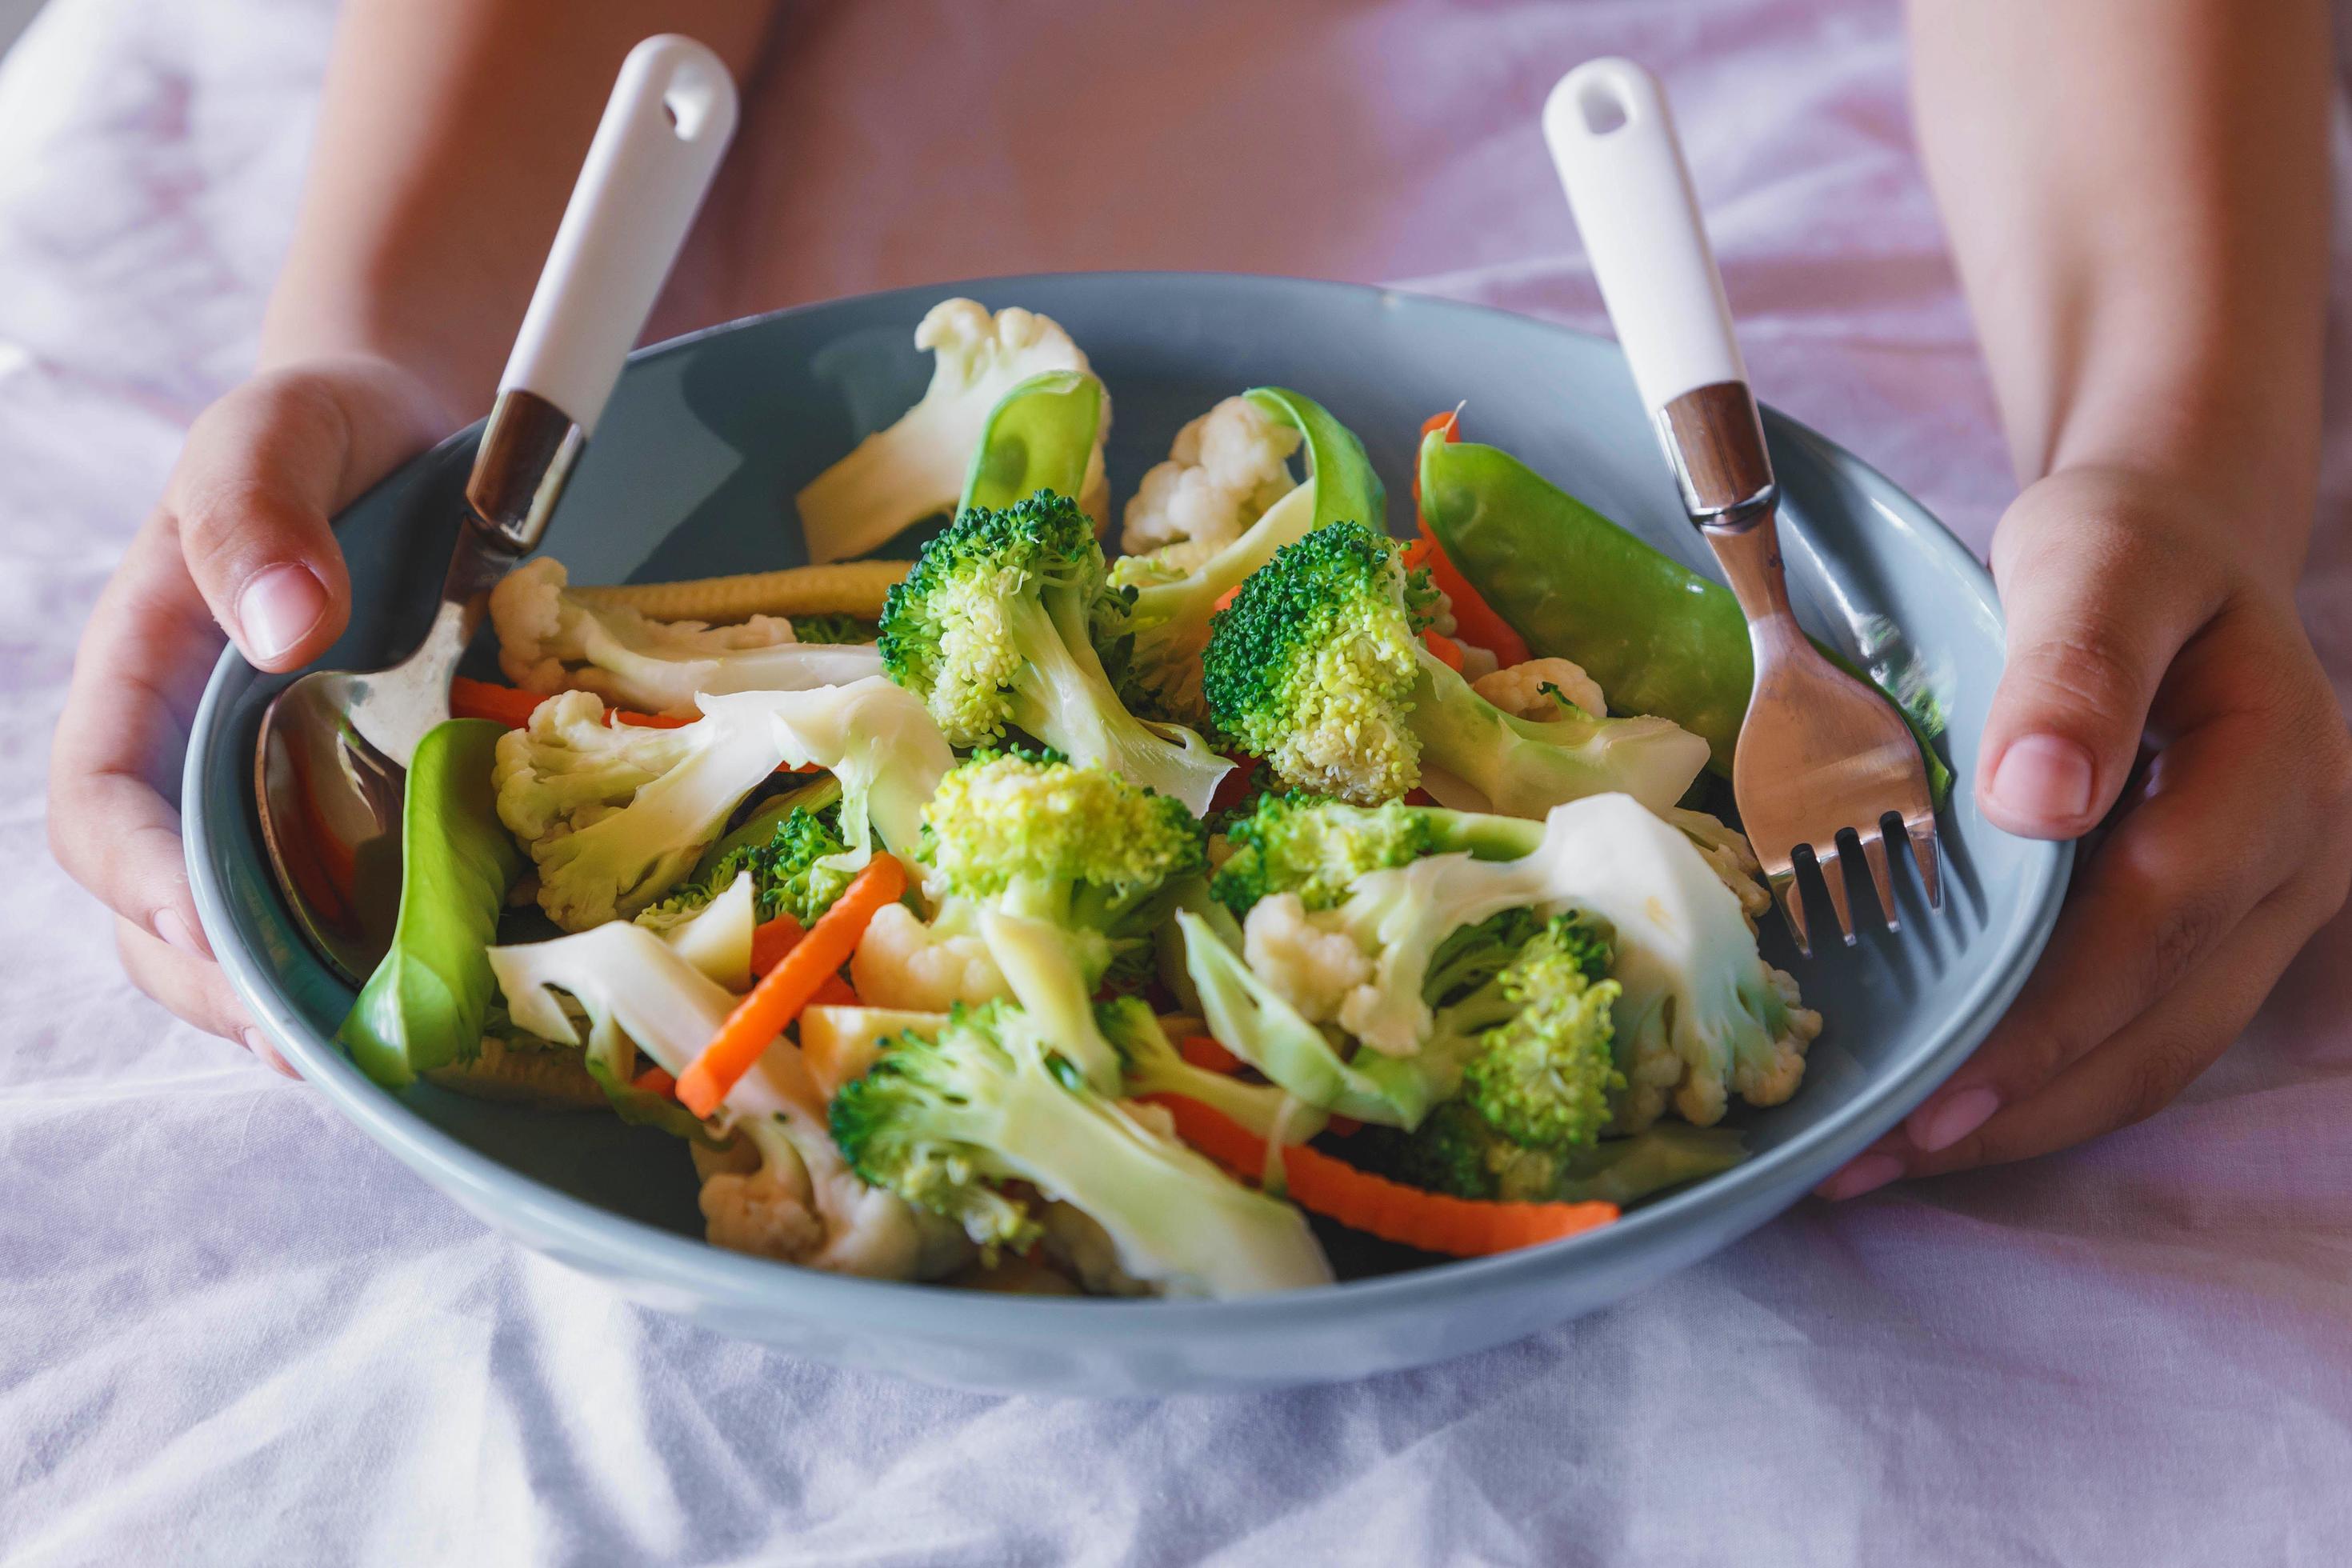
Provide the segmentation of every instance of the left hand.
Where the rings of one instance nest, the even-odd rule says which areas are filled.
[[[1930,1175],[2041,1155],[2140,1121],[2164,1107],[2234,1039],[2311,934],[2344,904],[2352,879],[2352,737],[2293,602],[2292,568],[2242,560],[2228,503],[2199,493],[2179,476],[2099,468],[2062,471],[2028,488],[2000,522],[1991,557],[2008,616],[2008,661],[1984,733],[1977,795],[1994,825],[2027,837],[2079,839],[2104,823],[2107,831],[2082,854],[2055,934],[2015,1005],[1969,1063],[1896,1129],[1821,1185],[1823,1197],[1851,1198],[1901,1176]]]

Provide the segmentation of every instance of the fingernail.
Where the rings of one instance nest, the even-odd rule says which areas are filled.
[[[152,920],[152,928],[156,935],[174,949],[201,959],[209,960],[212,956],[208,948],[201,938],[175,910],[166,908],[156,911]]]
[[[318,578],[304,566],[289,563],[270,567],[253,579],[241,593],[237,604],[237,618],[242,639],[256,658],[265,660],[275,659],[292,648],[317,625],[328,607],[326,591]]]
[[[1817,1194],[1831,1201],[1848,1200],[1882,1187],[1902,1173],[1903,1164],[1895,1156],[1881,1152],[1870,1152],[1858,1157],[1816,1188]]]
[[[243,1032],[244,1042],[254,1056],[283,1076],[299,1080],[299,1076],[257,1029],[248,1028]]]
[[[2070,821],[2084,816],[2092,805],[2095,765],[2087,752],[2071,740],[2039,733],[2016,740],[2004,752],[1993,779],[1991,794],[2005,809],[2016,816],[2053,821]]]
[[[1935,1152],[1948,1148],[1981,1127],[1999,1107],[1999,1097],[1990,1088],[1976,1086],[1955,1092],[1916,1111],[1906,1125],[1911,1141],[1924,1152]]]

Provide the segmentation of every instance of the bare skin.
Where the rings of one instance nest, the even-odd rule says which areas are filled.
[[[1915,93],[1923,149],[1977,319],[2023,491],[1999,525],[1991,558],[2009,618],[2009,660],[1986,734],[1978,787],[1990,818],[2015,834],[2068,839],[2107,826],[2084,856],[2053,943],[2019,1001],[1974,1058],[1899,1129],[1823,1184],[1825,1195],[1848,1198],[1895,1179],[2032,1157],[2141,1120],[2168,1103],[2236,1037],[2308,937],[2343,905],[2352,871],[2352,742],[2292,598],[2315,509],[2328,203],[2325,139],[2333,56],[2324,0],[2239,5],[2225,0],[1911,0]]]
[[[2092,1137],[2157,1110],[2222,1050],[2352,881],[2352,743],[2290,598],[2313,514],[2325,263],[2327,22],[2323,0],[1912,0],[1919,127],[2026,489],[2001,524],[1993,553],[2011,621],[2011,661],[1989,726],[1979,792],[1999,825],[2031,837],[2075,837],[2113,818],[2083,868],[2052,951],[1997,1035],[1942,1092],[1824,1188],[1845,1197],[1896,1178],[2026,1157]],[[688,31],[748,69],[769,21],[767,6],[719,0],[568,6],[560,0],[353,0],[347,10],[298,237],[269,308],[260,372],[198,420],[165,495],[93,614],[56,748],[49,820],[58,859],[115,910],[125,963],[136,982],[193,1024],[264,1049],[202,942],[182,867],[175,792],[187,721],[224,629],[261,668],[296,668],[328,646],[345,622],[349,588],[326,520],[398,460],[482,409],[619,58],[645,33]],[[707,233],[757,235],[756,215],[716,210]]]

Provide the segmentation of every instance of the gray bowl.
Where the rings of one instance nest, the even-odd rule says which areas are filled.
[[[363,1079],[331,1040],[352,994],[311,955],[277,898],[259,844],[249,781],[257,721],[286,677],[257,674],[231,651],[213,675],[191,738],[184,797],[190,871],[206,931],[239,994],[288,1059],[360,1128],[485,1222],[653,1307],[819,1359],[981,1389],[1109,1394],[1262,1387],[1362,1376],[1491,1347],[1612,1302],[1758,1227],[1896,1122],[1969,1054],[2015,994],[2054,921],[2069,861],[2065,847],[2010,838],[1985,824],[1966,787],[2000,659],[2001,625],[1990,579],[1969,552],[1886,479],[1795,422],[1768,414],[1796,595],[1818,634],[1851,651],[1911,661],[1944,702],[1958,788],[1943,818],[1948,901],[1932,916],[1905,882],[1904,930],[1804,964],[1776,950],[1830,1021],[1798,1098],[1748,1123],[1751,1161],[1587,1236],[1507,1256],[1362,1277],[1326,1289],[1229,1303],[1023,1300],[831,1276],[714,1249],[701,1242],[689,1163],[674,1140],[604,1117],[515,1110],[420,1088],[394,1096]],[[1046,312],[1069,328],[1111,390],[1117,412],[1108,460],[1117,494],[1126,495],[1186,419],[1250,384],[1292,384],[1325,403],[1363,438],[1389,486],[1392,527],[1410,529],[1407,483],[1423,416],[1468,397],[1475,438],[1503,446],[1676,556],[1705,567],[1613,344],[1503,312],[1357,287],[1220,275],[1069,275],[923,288],[818,305],[721,327],[637,354],[548,535],[578,582],[647,580],[768,568],[803,559],[789,499],[805,480],[920,395],[929,372],[910,332],[930,303],[954,293]],[[321,663],[352,669],[385,664],[421,636],[448,552],[478,428],[418,457],[360,500],[338,523],[357,595],[350,629]],[[1376,1247],[1343,1260],[1351,1270],[1395,1266]]]

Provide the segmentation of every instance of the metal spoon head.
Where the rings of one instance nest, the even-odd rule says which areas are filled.
[[[319,671],[296,680],[275,697],[263,716],[256,756],[256,786],[262,837],[281,891],[295,919],[320,956],[354,986],[362,984],[389,949],[401,892],[401,816],[406,770],[369,742],[350,721],[371,677]]]

